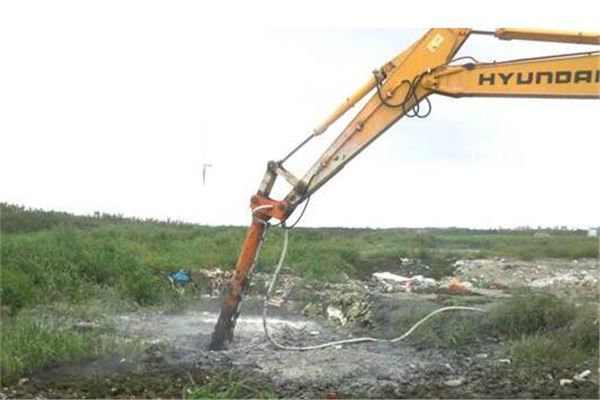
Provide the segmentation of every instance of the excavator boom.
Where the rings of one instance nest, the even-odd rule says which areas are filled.
[[[248,231],[217,322],[210,346],[214,350],[221,350],[232,338],[243,295],[248,285],[249,276],[255,263],[270,219],[274,218],[284,223],[299,205],[306,200],[371,143],[403,117],[424,117],[421,103],[434,93],[453,97],[470,96],[504,96],[564,98],[600,98],[600,85],[599,81],[600,53],[595,51],[490,63],[479,62],[471,57],[454,58],[458,51],[471,34],[484,34],[507,40],[515,39],[600,45],[600,34],[590,33],[505,28],[494,31],[479,31],[466,28],[433,28],[407,49],[375,71],[369,80],[343,102],[320,124],[314,129],[312,134],[291,152],[279,161],[270,161],[257,193],[251,198],[252,222]],[[314,137],[323,134],[332,124],[366,96],[374,92],[330,146],[300,179],[284,168],[284,163]],[[281,177],[293,187],[283,200],[274,200],[269,197],[277,177]],[[465,60],[469,62],[456,64]]]

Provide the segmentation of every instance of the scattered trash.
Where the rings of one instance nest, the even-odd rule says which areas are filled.
[[[310,331],[309,334],[313,336],[316,336],[320,334],[320,332],[318,331]]]
[[[449,292],[455,294],[463,294],[470,293],[473,287],[473,285],[469,282],[462,282],[456,278],[452,278],[452,279],[448,288]]]
[[[17,385],[20,386],[27,385],[25,384],[29,383],[29,378],[21,378],[20,380],[19,378]]]
[[[568,384],[570,384],[574,381],[570,379],[560,379],[559,384],[561,385],[559,386],[564,386]]]
[[[177,284],[183,284],[188,283],[192,281],[190,274],[182,269],[173,272],[169,274],[169,279],[172,283]]]
[[[509,359],[498,359],[498,362],[506,364],[511,364],[511,360]]]
[[[196,291],[198,288],[192,277],[191,273],[188,272],[182,269],[177,270],[168,274],[168,278],[174,290],[178,291],[181,296],[184,292],[184,285],[190,284]]]
[[[555,293],[571,294],[575,291],[580,295],[597,298],[597,291],[600,275],[597,259],[590,258],[567,261],[561,260],[526,261],[511,259],[468,259],[459,260],[454,263],[455,270],[453,274],[462,281],[471,281],[476,288],[494,289],[501,289],[521,287],[530,287],[548,289]],[[505,272],[510,269],[510,273]]]
[[[458,377],[460,378],[452,379],[448,380],[444,382],[444,385],[450,387],[456,387],[461,385],[465,382],[465,378],[463,377]]]
[[[190,273],[191,276],[196,289],[208,294],[212,297],[220,297],[231,274],[230,272],[226,272],[219,268],[213,268],[209,269],[205,268]],[[254,280],[251,283],[252,286]]]
[[[333,306],[328,306],[326,310],[328,318],[331,320],[338,320],[343,326],[347,324],[347,319],[341,309],[338,308]]]
[[[576,381],[585,381],[587,377],[591,374],[591,372],[590,370],[586,370],[582,372],[573,376],[573,379]]]
[[[412,277],[406,277],[388,272],[378,272],[372,274],[372,278],[378,285],[382,287],[385,292],[411,292],[415,290],[434,288],[439,286],[439,282],[431,278],[427,278],[422,275],[416,275]]]

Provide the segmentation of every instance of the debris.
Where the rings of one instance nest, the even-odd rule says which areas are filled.
[[[318,331],[311,331],[308,333],[312,336],[316,336],[320,334],[320,332]]]
[[[591,374],[591,372],[590,370],[586,370],[582,372],[573,376],[573,379],[576,381],[585,381],[587,377]]]
[[[417,275],[412,277],[406,277],[388,272],[378,272],[372,274],[372,278],[378,285],[382,287],[385,292],[411,292],[416,289],[426,289],[439,286],[439,283],[434,279],[425,277],[421,275]]]
[[[412,278],[414,281],[414,288],[417,289],[424,289],[431,288],[439,286],[439,282],[432,278],[427,278],[421,275],[417,275]]]
[[[347,324],[347,319],[341,309],[333,306],[328,306],[326,311],[327,315],[330,320],[338,320],[343,326]]]
[[[192,278],[198,289],[208,294],[213,297],[220,297],[230,276],[230,272],[226,272],[218,268],[214,268],[210,269],[202,269],[191,273]]]
[[[471,281],[477,288],[500,289],[523,287],[527,286],[537,288],[550,289],[552,292],[570,294],[575,291],[581,296],[597,298],[597,289],[600,278],[597,259],[578,259],[577,262],[561,260],[528,261],[503,259],[473,259],[469,260],[463,259],[454,263],[456,277],[462,281]],[[505,272],[510,269],[510,273]]]
[[[169,273],[169,279],[172,283],[179,284],[183,284],[188,283],[192,281],[190,274],[182,269]]]
[[[20,380],[19,378],[17,385],[20,386],[27,385],[25,384],[29,383],[29,378],[21,378]]]
[[[528,285],[535,288],[558,287],[580,287],[582,286],[597,287],[598,280],[585,271],[569,271],[562,273],[558,273],[550,277],[545,277],[533,280]]]
[[[566,386],[564,385],[570,384],[574,381],[570,379],[560,379],[559,384],[560,382],[560,386]]]
[[[479,359],[486,359],[488,358],[488,354],[486,353],[478,353],[480,354],[476,354],[475,357]]]
[[[498,362],[505,364],[511,364],[511,360],[509,359],[498,359]]]
[[[452,279],[448,288],[449,292],[455,294],[463,294],[470,293],[472,289],[473,285],[469,282],[462,282],[460,281],[456,278],[452,278]]]
[[[450,387],[456,387],[461,385],[465,382],[465,378],[463,377],[458,377],[460,378],[452,379],[448,380],[444,382],[444,385]]]
[[[74,324],[74,328],[79,331],[88,331],[99,328],[100,324],[94,322],[86,321],[80,321]]]

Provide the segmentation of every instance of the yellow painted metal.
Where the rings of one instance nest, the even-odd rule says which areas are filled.
[[[319,135],[325,132],[330,125],[332,124],[363,98],[366,95],[373,89],[375,88],[377,83],[374,75],[353,94],[349,97],[342,103],[320,124],[313,130],[314,135]]]
[[[434,92],[455,97],[470,96],[501,96],[505,97],[518,96],[537,97],[600,98],[600,53],[586,53],[566,56],[492,63],[470,64],[458,66],[444,66],[437,69],[421,81],[424,87]]]
[[[283,201],[271,200],[269,196],[276,174],[268,170],[258,191],[265,204],[284,205],[279,215],[265,213],[259,221],[255,220],[249,230],[226,298],[212,338],[211,348],[220,349],[226,341],[231,340],[242,293],[248,282],[248,273],[257,254],[265,223],[271,216],[283,221],[300,204],[336,174],[349,162],[421,101],[433,93],[455,96],[491,96],[564,97],[568,98],[587,97],[600,97],[598,70],[600,65],[599,52],[590,52],[570,55],[495,63],[474,63],[463,65],[448,66],[464,42],[473,31],[466,28],[436,28],[428,31],[423,37],[376,72],[381,83],[378,93],[373,94],[329,147],[300,180],[308,186],[296,185]],[[501,39],[521,39],[576,43],[598,44],[599,35],[589,33],[532,30],[504,28],[496,31],[496,36]],[[314,134],[321,134],[335,121],[377,86],[377,80],[373,77],[347,99],[320,125],[314,130]]]
[[[525,29],[513,28],[500,28],[495,30],[495,36],[500,39],[507,40],[517,39],[542,41],[559,42],[585,44],[600,45],[600,34],[591,32],[566,31],[554,30]]]
[[[381,92],[389,104],[398,104],[406,101],[406,107],[390,107],[382,103],[377,93],[373,94],[367,102],[330,146],[302,178],[302,182],[310,182],[306,193],[302,194],[294,190],[284,199],[292,211],[303,200],[305,195],[313,193],[333,176],[355,156],[403,116],[405,110],[410,110],[431,92],[418,85],[415,89],[415,97],[407,98],[408,84],[421,74],[451,60],[472,31],[465,28],[435,28],[430,30],[417,42],[384,65],[380,70],[385,79],[382,84]],[[349,108],[342,106],[331,116],[338,116],[339,111]],[[361,94],[368,86],[364,85],[357,93]],[[328,121],[335,120],[330,117]]]

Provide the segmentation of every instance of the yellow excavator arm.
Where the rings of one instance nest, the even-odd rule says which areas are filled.
[[[489,63],[479,62],[471,57],[454,58],[458,51],[470,35],[478,34],[491,35],[504,40],[515,39],[600,45],[600,33],[571,32],[504,28],[493,31],[481,31],[464,28],[434,28],[403,52],[375,71],[366,83],[344,101],[320,124],[316,127],[311,135],[281,160],[268,162],[267,170],[256,194],[251,198],[252,222],[249,228],[212,337],[210,349],[220,350],[232,338],[243,295],[248,285],[249,276],[256,261],[269,219],[276,218],[283,224],[296,208],[345,166],[352,159],[402,117],[425,117],[430,109],[421,102],[429,103],[429,95],[438,94],[455,97],[470,96],[538,97],[559,98],[600,98],[600,52],[594,51]],[[284,163],[314,137],[323,134],[328,127],[371,92],[374,92],[363,107],[303,177],[297,177],[285,169]],[[277,177],[281,177],[293,187],[283,200],[274,200],[269,197]]]

